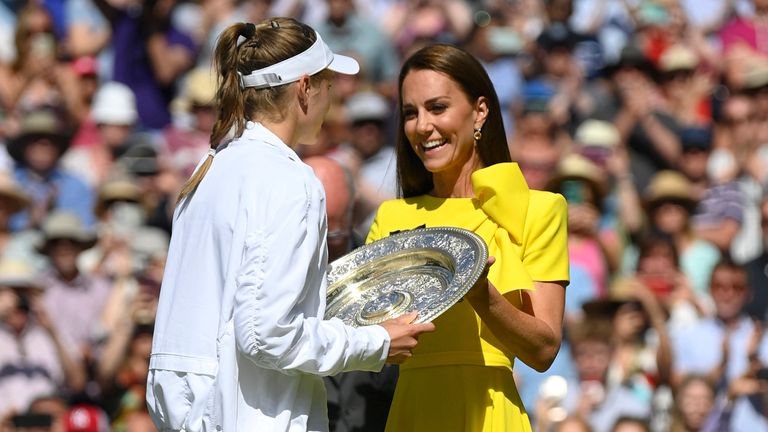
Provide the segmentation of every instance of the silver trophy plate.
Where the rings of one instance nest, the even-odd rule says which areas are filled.
[[[433,227],[400,232],[361,247],[329,264],[327,277],[328,281],[326,319],[336,317],[353,327],[377,324],[411,311],[418,311],[416,322],[428,322],[440,315],[461,299],[482,275],[488,256],[488,249],[482,238],[468,230],[451,227]]]

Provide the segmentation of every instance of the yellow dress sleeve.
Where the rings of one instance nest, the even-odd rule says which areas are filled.
[[[380,234],[379,225],[379,221],[378,223],[380,213],[378,210],[365,241],[365,244],[368,244],[381,238]]]
[[[524,251],[522,260],[533,281],[550,282],[569,282],[569,266],[567,240],[567,204],[562,195],[538,191],[531,191],[531,199],[524,232]]]

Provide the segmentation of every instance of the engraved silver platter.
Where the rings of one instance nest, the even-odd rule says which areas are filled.
[[[418,311],[416,322],[428,322],[440,315],[462,298],[482,275],[488,256],[488,249],[482,238],[468,230],[451,227],[432,227],[400,232],[361,247],[329,264],[327,297],[326,320],[335,317],[354,327],[376,324],[411,311]]]

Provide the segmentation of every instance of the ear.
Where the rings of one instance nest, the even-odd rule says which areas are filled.
[[[480,96],[475,103],[475,112],[474,129],[481,129],[487,119],[489,112],[488,99],[484,96]]]
[[[309,100],[310,88],[311,90],[310,80],[309,76],[305,74],[306,75],[301,76],[297,82],[296,89],[297,99],[302,110],[305,114],[307,112]]]

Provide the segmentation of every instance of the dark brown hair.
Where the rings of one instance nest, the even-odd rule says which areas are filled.
[[[291,18],[273,18],[256,25],[249,23],[237,23],[229,26],[220,34],[214,53],[214,64],[217,75],[217,89],[214,101],[217,111],[217,118],[210,137],[211,148],[215,149],[232,130],[236,138],[242,135],[247,121],[252,120],[267,119],[271,121],[282,121],[285,116],[285,104],[289,86],[285,85],[260,89],[240,87],[240,79],[238,73],[245,75],[287,59],[309,49],[316,40],[316,33],[311,27]],[[213,156],[209,156],[203,164],[182,187],[178,201],[194,191],[207,172],[213,160]],[[313,80],[327,76],[321,72],[313,76]],[[242,42],[237,44],[242,36]]]
[[[396,143],[398,186],[404,198],[426,194],[433,188],[432,174],[427,170],[412,148],[404,132],[404,122],[402,106],[402,88],[405,77],[413,70],[429,70],[444,74],[458,84],[471,103],[482,97],[486,97],[489,111],[487,119],[482,130],[482,137],[477,144],[477,153],[483,168],[498,163],[511,161],[498,98],[492,83],[483,66],[470,54],[452,45],[438,44],[425,47],[416,52],[403,63],[399,77],[399,91],[400,97],[398,138]]]

